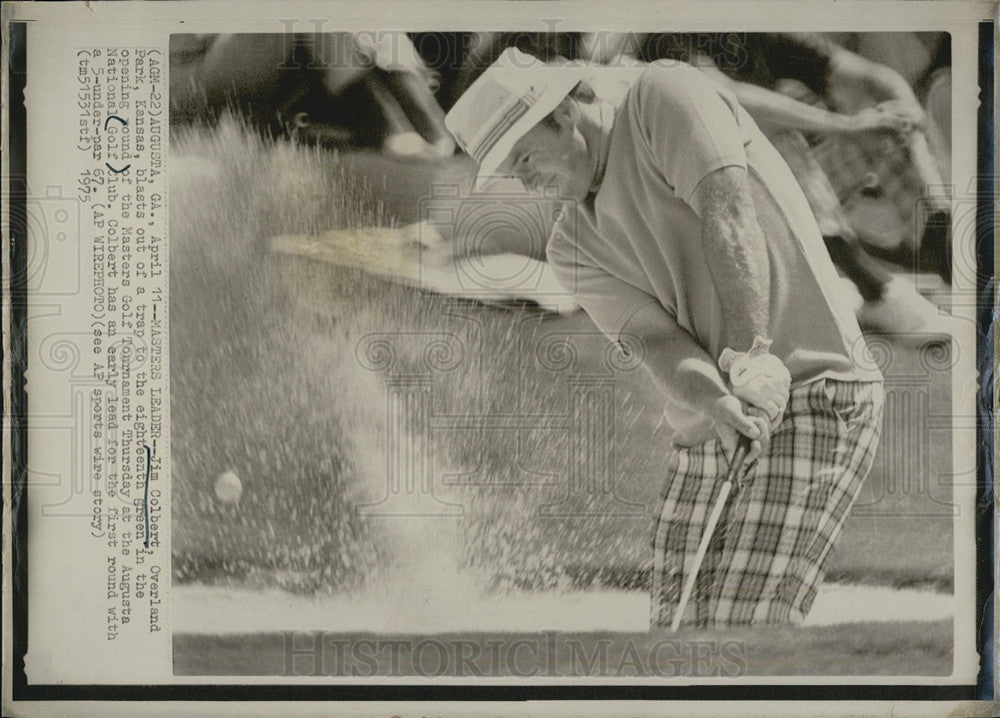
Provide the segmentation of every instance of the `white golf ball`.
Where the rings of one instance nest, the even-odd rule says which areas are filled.
[[[220,501],[227,503],[232,503],[238,501],[242,495],[243,489],[242,483],[239,477],[233,471],[226,471],[219,475],[215,483],[214,490],[217,497]]]

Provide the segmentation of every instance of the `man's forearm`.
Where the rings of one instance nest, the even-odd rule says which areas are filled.
[[[720,302],[731,348],[742,352],[750,348],[756,336],[769,337],[770,269],[764,237],[757,219],[746,170],[738,167],[728,167],[716,171],[704,179],[696,191],[703,224],[702,235],[708,267]]]
[[[731,394],[711,359],[702,351],[703,356],[688,356],[677,362],[676,357],[676,347],[670,347],[655,340],[650,343],[644,365],[657,386],[670,400],[678,403],[690,410],[704,416],[710,416],[712,405],[720,398]]]
[[[651,304],[639,312],[629,323],[624,331],[637,336],[641,339],[644,355],[643,363],[656,385],[669,400],[679,403],[689,410],[705,415],[709,414],[713,403],[730,392],[714,361],[689,333],[676,324],[675,320],[666,313],[659,304]]]

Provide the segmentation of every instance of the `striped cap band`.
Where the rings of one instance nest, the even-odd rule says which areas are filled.
[[[479,166],[478,178],[494,175],[519,138],[556,107],[589,71],[583,66],[547,66],[539,60],[515,48],[508,48],[490,67],[486,69],[458,99],[445,117],[445,124],[459,145]]]
[[[470,154],[477,163],[481,163],[483,159],[496,144],[535,103],[538,97],[532,92],[521,96],[513,106],[497,119],[496,123],[490,131]]]

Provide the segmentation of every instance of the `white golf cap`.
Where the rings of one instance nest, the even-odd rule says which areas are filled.
[[[445,124],[461,148],[479,164],[478,179],[484,179],[493,175],[519,139],[555,108],[586,75],[586,67],[571,64],[552,66],[515,48],[508,48],[462,95],[446,116]]]

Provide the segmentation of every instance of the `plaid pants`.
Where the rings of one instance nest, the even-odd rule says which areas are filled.
[[[884,394],[881,382],[846,382],[823,379],[793,389],[782,423],[773,434],[769,451],[746,469],[744,479],[734,488],[703,562],[681,625],[720,627],[758,623],[801,623],[813,604],[826,561],[871,465],[881,431]],[[715,438],[697,447],[675,447],[653,541],[654,550],[651,627],[669,627],[688,571],[695,557],[709,513],[722,484],[728,463],[719,441]]]

